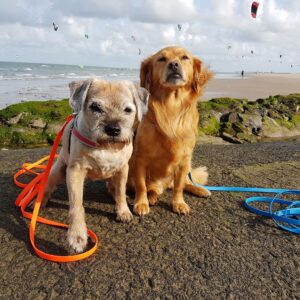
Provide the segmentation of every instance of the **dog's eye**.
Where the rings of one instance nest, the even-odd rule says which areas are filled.
[[[186,55],[183,55],[182,58],[182,60],[188,60],[190,58]]]
[[[90,105],[90,109],[94,112],[99,113],[103,113],[104,112],[101,108],[97,103],[93,103]]]
[[[123,110],[127,113],[131,113],[132,111],[133,110],[129,107],[127,107]]]
[[[158,62],[165,62],[166,61],[166,57],[160,57],[158,60]]]

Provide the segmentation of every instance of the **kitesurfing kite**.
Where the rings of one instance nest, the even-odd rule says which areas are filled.
[[[254,1],[251,6],[251,16],[254,18],[256,18],[258,7],[259,6],[259,2]]]
[[[88,34],[83,35],[86,36],[84,37],[88,39],[89,37],[89,35]]]
[[[139,55],[141,55],[141,49],[139,47]]]
[[[255,51],[251,50],[251,54],[255,53],[253,52]]]
[[[177,24],[178,30],[181,31],[182,27],[182,25],[181,24]]]
[[[282,58],[282,54],[280,54],[280,58]]]
[[[60,26],[56,25],[53,21],[53,27],[55,31],[57,31],[59,27]]]
[[[131,35],[132,40],[136,41],[134,40],[136,40],[134,35]]]

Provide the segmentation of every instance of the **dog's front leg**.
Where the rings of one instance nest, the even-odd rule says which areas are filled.
[[[112,180],[113,180],[114,184],[114,194],[116,205],[116,207],[117,219],[123,222],[127,222],[131,221],[133,217],[132,214],[129,209],[126,199],[126,186],[128,175],[128,170],[129,168],[127,163],[120,171],[115,174]]]
[[[188,214],[190,211],[190,207],[186,203],[184,200],[183,195],[183,191],[185,184],[185,179],[187,175],[190,168],[190,164],[185,162],[182,162],[176,169],[174,173],[174,185],[173,190],[172,207],[173,211],[180,214]]]
[[[141,216],[149,213],[150,209],[149,208],[149,204],[147,196],[146,177],[146,168],[142,163],[138,161],[134,170],[134,174],[135,194],[134,211],[136,214]]]
[[[68,242],[71,252],[79,253],[84,251],[87,244],[87,229],[85,221],[84,209],[83,204],[83,189],[84,181],[86,173],[78,164],[71,166],[67,168],[66,176],[66,180],[68,189],[69,199],[69,227],[67,235]]]

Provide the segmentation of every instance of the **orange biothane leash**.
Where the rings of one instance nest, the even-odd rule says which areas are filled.
[[[35,245],[35,228],[37,222],[57,227],[68,228],[68,225],[37,216],[38,215],[40,207],[44,194],[49,174],[54,161],[54,158],[58,156],[56,153],[61,137],[66,126],[75,116],[70,115],[57,135],[52,148],[50,155],[43,158],[33,163],[27,163],[23,165],[21,170],[18,171],[14,176],[14,181],[17,186],[23,188],[22,192],[20,193],[15,202],[16,206],[20,207],[22,214],[25,218],[31,219],[30,223],[29,232],[31,244],[37,255],[46,260],[57,262],[74,262],[88,257],[94,253],[98,246],[98,239],[95,233],[88,229],[87,232],[94,242],[94,246],[90,249],[83,253],[72,255],[63,256],[50,254],[42,251]],[[35,176],[28,184],[22,183],[18,181],[18,177],[27,173],[34,174]],[[26,207],[36,198],[32,214],[26,211]],[[41,172],[37,172],[30,170],[34,168],[44,170]],[[43,165],[42,163],[48,160],[48,165]]]

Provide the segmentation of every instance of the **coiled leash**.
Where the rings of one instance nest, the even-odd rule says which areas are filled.
[[[64,130],[68,123],[75,117],[71,114],[65,122],[62,128],[57,135],[50,153],[50,155],[43,158],[34,163],[25,163],[22,167],[14,176],[14,183],[19,187],[23,188],[22,192],[20,193],[15,202],[16,206],[20,207],[23,216],[31,220],[30,222],[29,233],[31,244],[37,255],[44,259],[56,262],[71,262],[81,260],[88,257],[94,253],[98,246],[98,239],[95,233],[88,229],[87,231],[89,235],[94,243],[93,247],[85,252],[80,254],[63,256],[50,254],[42,251],[35,245],[35,228],[37,222],[57,227],[68,228],[68,225],[37,216],[38,215],[40,207],[44,194],[50,170],[53,164],[54,160],[58,155],[56,153],[58,146]],[[27,184],[18,181],[18,177],[27,172],[36,176]],[[32,201],[35,201],[33,212],[29,213],[26,209],[27,207]],[[33,169],[42,170],[37,172],[32,170]],[[46,161],[48,161],[47,165],[42,164]]]
[[[211,191],[238,192],[270,193],[276,194],[274,197],[259,197],[261,196],[251,197],[247,198],[244,202],[245,207],[251,212],[259,215],[272,218],[276,225],[283,229],[296,234],[300,234],[300,200],[294,201],[290,201],[279,198],[284,194],[295,195],[300,195],[300,190],[277,189],[267,188],[241,187],[212,186],[203,186],[194,182],[190,171],[188,175],[193,185],[201,187]],[[255,208],[252,204],[261,202],[260,203],[268,203],[269,207],[268,211]],[[276,211],[273,211],[273,204],[275,203],[287,206],[285,207],[287,208]]]

